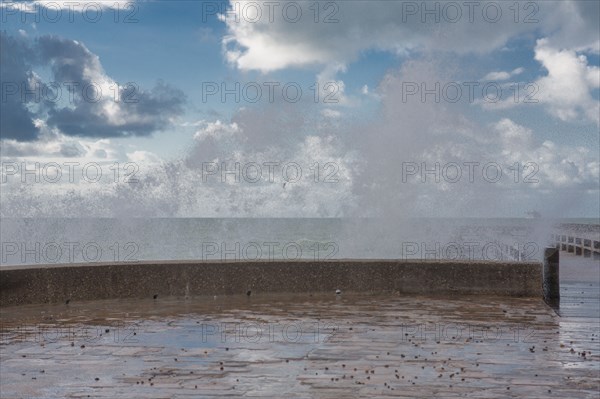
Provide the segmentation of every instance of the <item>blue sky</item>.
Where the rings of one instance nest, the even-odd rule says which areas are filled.
[[[42,85],[77,76],[71,64],[89,65],[80,71],[82,77],[123,84],[134,81],[143,96],[136,108],[84,105],[73,110],[54,105],[44,109],[37,104],[2,101],[3,115],[13,114],[18,107],[24,118],[42,121],[42,128],[20,127],[21,119],[4,122],[0,142],[3,159],[11,162],[74,158],[91,161],[101,153],[105,162],[138,162],[145,165],[188,164],[190,157],[204,156],[207,161],[228,159],[243,153],[246,161],[268,157],[299,158],[311,140],[318,140],[324,157],[331,157],[351,171],[339,193],[327,191],[322,198],[348,204],[338,207],[307,204],[299,186],[296,207],[317,210],[318,215],[338,216],[376,194],[360,187],[384,185],[395,179],[379,169],[370,171],[373,176],[367,184],[363,172],[389,156],[390,169],[400,160],[492,160],[503,164],[538,162],[546,183],[521,190],[518,209],[501,211],[502,216],[518,215],[527,209],[540,208],[541,197],[556,189],[561,199],[548,209],[558,209],[564,201],[563,193],[570,190],[585,198],[577,214],[593,215],[598,204],[599,124],[599,58],[598,3],[585,1],[545,2],[521,2],[517,23],[508,3],[483,1],[477,4],[502,8],[504,17],[492,24],[476,12],[472,23],[464,16],[455,23],[421,21],[418,14],[405,15],[408,6],[421,7],[421,2],[354,1],[350,2],[276,2],[279,8],[291,3],[304,11],[302,21],[291,23],[276,12],[273,23],[264,17],[255,23],[231,13],[221,17],[206,10],[233,8],[237,2],[175,1],[121,2],[118,23],[113,2],[79,2],[103,10],[98,23],[86,22],[81,9],[75,9],[73,23],[64,8],[59,22],[48,22],[44,16],[51,6],[43,2],[2,2],[3,84],[34,73]],[[282,86],[291,82],[303,88],[302,101],[290,104],[277,89],[274,102],[251,103],[213,95],[203,102],[203,88],[210,83],[230,86],[276,82]],[[467,101],[465,91],[458,102],[410,96],[409,103],[401,99],[407,83],[430,86],[478,82],[474,101]],[[313,102],[311,87],[322,87],[333,82],[338,103]],[[503,98],[497,103],[482,102],[481,87],[487,83],[503,87]],[[535,91],[535,105],[511,101],[515,85]],[[437,185],[427,194],[417,191],[407,195],[419,204],[430,195],[441,200],[447,187]],[[338,23],[313,22],[314,4],[320,6],[320,21],[332,9]],[[270,190],[261,186],[256,198],[272,198]],[[524,23],[525,16],[533,10],[537,23]],[[405,149],[388,155],[385,144]],[[231,197],[230,187],[220,187],[224,199]],[[272,204],[277,213],[289,211],[285,205]],[[502,195],[513,196],[515,187],[508,186]],[[134,23],[123,23],[133,9]],[[80,150],[57,152],[56,148],[76,148]],[[484,215],[488,209],[482,204],[477,212]],[[402,185],[398,192],[413,192]],[[488,194],[497,197],[496,187]],[[468,207],[455,213],[468,213]]]

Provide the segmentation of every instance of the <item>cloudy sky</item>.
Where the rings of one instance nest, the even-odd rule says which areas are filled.
[[[548,217],[597,217],[600,204],[600,102],[600,3],[596,1],[448,2],[373,1],[103,1],[49,1],[1,2],[0,54],[2,87],[0,139],[2,162],[1,216],[178,216],[333,217],[374,216],[521,217],[533,209]]]

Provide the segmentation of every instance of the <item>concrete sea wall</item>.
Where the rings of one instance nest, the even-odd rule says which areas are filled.
[[[543,297],[542,264],[538,262],[514,262],[415,260],[355,260],[297,261],[269,261],[257,262],[235,261],[164,261],[146,262],[19,266],[0,268],[0,306],[7,306],[116,298],[151,298],[155,296],[188,296],[248,294],[299,292],[332,292],[339,288],[342,292],[396,292],[402,294],[479,295],[527,297]]]

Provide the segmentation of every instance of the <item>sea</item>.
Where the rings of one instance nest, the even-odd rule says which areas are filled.
[[[180,260],[227,261],[266,261],[303,259],[312,260],[343,259],[462,259],[527,261],[542,259],[544,248],[554,245],[550,234],[567,234],[572,231],[585,238],[600,240],[600,220],[595,218],[561,219],[491,218],[414,218],[396,219],[374,218],[356,219],[334,218],[133,218],[129,219],[67,218],[1,218],[0,223],[0,267],[19,265]]]

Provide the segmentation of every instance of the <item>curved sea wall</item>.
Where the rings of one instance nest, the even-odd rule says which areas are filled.
[[[166,261],[147,262],[20,266],[0,268],[0,306],[65,302],[70,301],[124,298],[152,298],[156,296],[173,296],[180,297],[241,294],[258,295],[265,293],[334,292],[339,289],[343,292],[391,292],[403,294],[446,295],[484,295],[526,297],[543,297],[542,264],[538,262],[512,262],[417,260],[354,260],[314,260],[249,262],[245,261]]]

